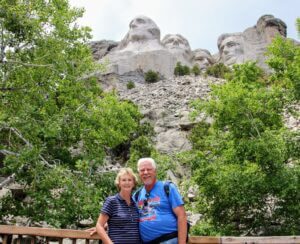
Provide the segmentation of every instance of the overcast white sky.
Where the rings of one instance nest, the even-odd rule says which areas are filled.
[[[217,40],[220,35],[224,33],[243,32],[246,28],[254,26],[259,18],[265,14],[271,14],[287,23],[287,36],[299,41],[299,36],[297,33],[295,24],[296,18],[300,17],[300,0],[69,0],[70,4],[77,7],[84,7],[86,11],[83,18],[79,20],[79,24],[91,27],[93,31],[93,40],[109,40],[120,41],[125,35],[129,29],[129,22],[138,15],[144,15],[149,17],[159,26],[161,33],[161,39],[167,34],[181,34],[188,40],[192,49],[201,48],[207,49],[212,53],[217,53]]]

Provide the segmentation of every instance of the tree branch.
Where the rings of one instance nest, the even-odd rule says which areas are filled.
[[[23,137],[21,133],[15,128],[9,127],[3,127],[1,128],[8,129],[11,131],[19,138],[29,147],[31,148],[33,147],[31,143]],[[8,177],[3,181],[0,184],[0,190],[6,185],[14,181],[16,176],[16,174],[14,173]],[[4,149],[3,148],[0,152],[1,153],[5,155],[12,155],[19,156],[20,154]],[[39,155],[39,157],[44,164],[45,165],[50,168],[53,168],[54,166],[49,164],[44,158],[42,155]],[[24,168],[24,164],[18,171],[20,172]]]
[[[2,61],[1,59],[1,63],[6,63],[17,64],[22,65],[28,67],[49,67],[53,68],[53,65],[51,64],[37,64],[25,63],[17,61],[10,60]]]
[[[11,131],[26,144],[28,147],[33,148],[33,146],[29,141],[25,139],[21,133],[15,128],[11,127],[5,127],[5,128],[10,130]],[[53,165],[49,164],[45,158],[41,155],[39,153],[39,157],[44,164],[45,165],[51,168],[53,168]]]
[[[3,150],[0,150],[0,154],[1,153],[5,155],[10,155],[19,156],[20,154],[13,152],[5,149],[1,149]]]
[[[250,117],[250,120],[252,125],[257,133],[258,137],[261,137],[260,133],[255,123],[253,122],[254,118],[251,111],[250,112],[250,113],[246,115],[250,115],[247,117]]]
[[[18,137],[28,146],[32,148],[33,147],[31,143],[25,139],[19,131],[15,128],[9,127],[9,128],[13,133],[14,131],[15,136],[16,134],[17,136]]]
[[[7,87],[0,87],[0,91],[5,92],[12,91],[23,90],[27,88],[21,88]]]
[[[103,73],[100,69],[99,71],[96,71],[89,74],[86,74],[76,79],[77,83],[79,81],[86,80],[93,77],[97,77]]]

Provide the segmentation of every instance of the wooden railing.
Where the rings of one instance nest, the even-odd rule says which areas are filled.
[[[0,225],[0,235],[2,236],[2,240],[3,244],[8,244],[10,239],[10,235],[18,235],[17,242],[21,243],[24,236],[29,236],[32,244],[36,242],[36,237],[45,237],[47,243],[54,240],[62,244],[63,239],[71,239],[74,244],[75,244],[77,239],[84,239],[86,243],[89,243],[89,240],[100,240],[100,237],[97,235],[90,236],[89,232],[81,230],[58,229],[31,227],[12,226],[8,225]]]
[[[2,238],[2,244],[9,244],[12,235],[17,236],[17,244],[21,243],[24,236],[30,236],[32,244],[36,243],[36,237],[44,237],[47,243],[50,241],[56,241],[62,243],[64,239],[71,239],[74,244],[75,244],[77,240],[82,239],[88,244],[90,240],[100,240],[99,236],[97,235],[90,236],[89,232],[81,230],[57,229],[42,228],[32,227],[24,227],[5,225],[0,225],[0,234]],[[282,236],[260,237],[214,237],[196,236],[192,236],[188,239],[190,244],[300,244],[300,236]]]

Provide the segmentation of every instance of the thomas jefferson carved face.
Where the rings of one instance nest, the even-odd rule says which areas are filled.
[[[244,50],[244,43],[242,35],[238,34],[239,35],[233,34],[232,35],[226,34],[228,35],[223,35],[219,38],[218,43],[219,50],[221,59],[224,63],[225,64],[229,66],[237,63],[241,63],[243,62]]]
[[[197,49],[193,51],[194,55],[194,63],[198,65],[200,69],[201,70],[205,70],[214,63],[213,59],[209,51],[205,49]]]
[[[163,38],[162,42],[165,47],[172,50],[176,49],[180,49],[186,51],[186,52],[190,52],[191,51],[190,46],[186,38],[179,34],[168,34]]]

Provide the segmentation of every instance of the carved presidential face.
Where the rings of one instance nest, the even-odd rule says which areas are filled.
[[[130,22],[130,29],[127,35],[127,42],[139,42],[143,41],[156,39],[159,40],[160,38],[160,31],[156,24],[150,18],[143,16],[139,16],[135,18]]]
[[[286,31],[287,27],[285,23],[281,20],[277,18],[276,18],[272,15],[264,15],[259,19],[257,23],[258,29],[262,32],[266,30],[267,29],[274,29],[274,31],[276,30],[279,34],[286,37]]]
[[[281,20],[277,18],[276,18],[272,15],[264,15],[258,20],[257,24],[257,28],[259,32],[263,35],[268,43],[272,41],[272,40],[276,35],[280,35],[286,37],[287,31],[287,27],[285,23]]]
[[[242,63],[243,59],[244,51],[244,46],[243,39],[241,35],[233,35],[225,38],[220,42],[219,48],[221,59],[226,65],[232,65],[238,63]]]
[[[172,50],[173,49],[180,49],[188,52],[191,50],[188,41],[184,37],[179,34],[168,34],[163,38],[162,42],[165,47]]]
[[[208,50],[202,49],[196,49],[194,52],[194,63],[198,65],[200,69],[201,70],[205,70],[210,66],[213,64],[213,59],[211,55]]]

